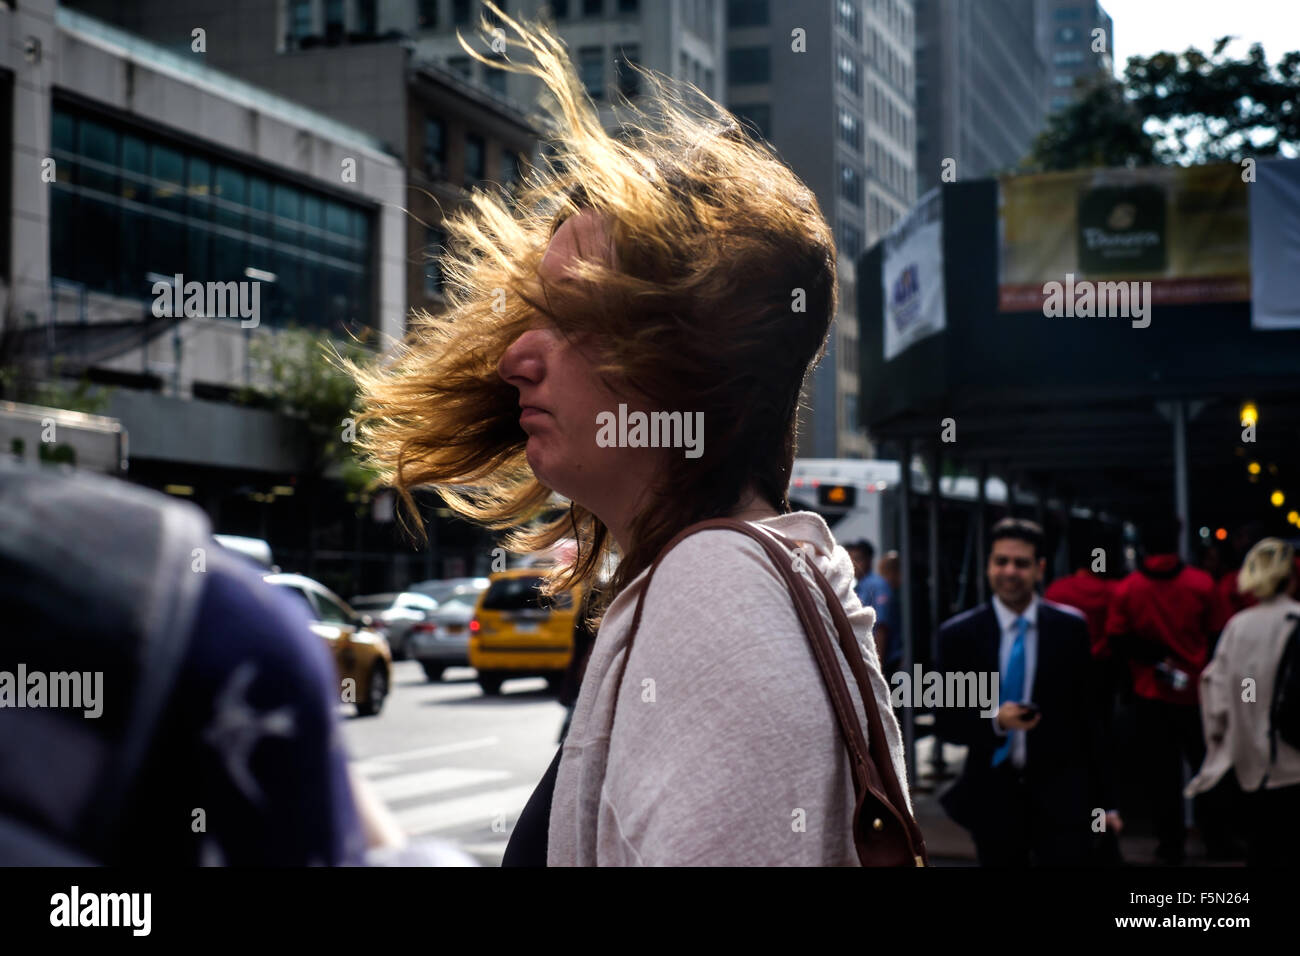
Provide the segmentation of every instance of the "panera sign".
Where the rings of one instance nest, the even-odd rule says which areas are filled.
[[[1068,275],[1077,283],[1150,282],[1152,305],[1247,301],[1250,297],[1249,215],[1246,188],[1238,166],[1226,163],[1191,167],[1153,167],[1134,169],[1103,169],[1002,177],[999,182],[999,309],[1004,312],[1036,312],[1045,308],[1045,288],[1065,282]]]
[[[1160,187],[1140,185],[1127,188],[1104,187],[1090,190],[1081,196],[1077,211],[1079,268],[1088,273],[1122,271],[1164,271],[1167,262],[1165,238],[1165,193]]]

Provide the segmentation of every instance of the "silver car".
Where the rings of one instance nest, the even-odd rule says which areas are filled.
[[[406,592],[365,595],[354,597],[349,603],[356,612],[370,614],[377,628],[385,634],[395,660],[402,660],[409,656],[408,645],[412,627],[427,620],[429,615],[439,607],[438,601],[424,594],[407,591]]]
[[[439,608],[430,614],[428,621],[416,624],[411,630],[409,642],[409,655],[420,663],[429,681],[439,681],[448,666],[468,666],[468,647],[469,625],[474,616],[479,597],[487,588],[489,582],[486,578],[470,580],[445,593]]]

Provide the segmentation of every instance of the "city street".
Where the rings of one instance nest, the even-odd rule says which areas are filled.
[[[487,867],[499,865],[515,821],[555,754],[564,712],[540,677],[508,682],[502,697],[484,697],[470,668],[450,668],[439,683],[428,683],[417,662],[405,661],[394,664],[394,688],[382,712],[374,718],[356,718],[350,705],[341,705],[345,739],[354,766],[370,781],[409,836],[425,835],[452,842]]]

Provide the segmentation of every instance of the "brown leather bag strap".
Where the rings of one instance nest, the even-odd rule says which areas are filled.
[[[842,648],[861,693],[871,741],[864,736],[852,700],[819,610],[802,577],[791,566],[792,555],[777,541],[790,542],[774,532],[765,533],[738,519],[720,518],[703,521],[684,529],[665,545],[649,569],[638,599],[622,660],[617,686],[621,687],[640,622],[652,577],[665,556],[685,537],[709,529],[735,530],[757,541],[773,561],[786,584],[827,690],[849,754],[854,786],[859,805],[867,791],[896,817],[909,847],[910,856],[920,863],[925,861],[925,844],[915,820],[908,814],[883,731],[867,669],[848,618],[830,586],[811,561],[807,562],[818,579],[833,617]],[[883,774],[871,756],[882,753],[885,764]]]
[[[701,531],[718,529],[740,531],[754,538],[771,556],[785,579],[796,609],[829,692],[836,716],[850,753],[855,792],[860,792],[870,785],[865,766],[868,762],[868,745],[853,711],[851,698],[823,627],[813,622],[817,621],[805,586],[794,587],[794,572],[789,566],[789,557],[781,554],[776,541],[758,536],[748,525],[734,519],[718,518],[700,522],[685,529],[668,542],[651,565],[639,596],[622,661],[617,686],[621,687],[635,638],[638,632],[646,598],[653,575],[664,558],[682,539]]]
[[[878,707],[871,705],[875,698],[871,685],[869,672],[852,626],[832,586],[823,573],[811,562],[807,562],[827,602],[839,634],[841,646],[851,669],[859,685],[868,719],[869,746],[875,754],[890,753]],[[907,803],[891,759],[884,761],[883,784],[892,806],[899,814],[900,820],[911,834],[914,847],[923,847],[923,838],[918,824],[912,816],[906,812]]]
[[[839,599],[829,582],[811,559],[803,561],[817,581],[835,625],[842,651],[857,682],[868,722],[869,743],[862,742],[861,728],[851,705],[841,671],[833,656],[821,616],[803,579],[792,567],[790,553],[772,539],[778,540],[793,551],[800,551],[799,545],[771,529],[758,530],[751,525],[738,522],[729,526],[760,541],[776,563],[798,603],[801,596],[811,610],[811,619],[801,616],[810,641],[825,643],[830,668],[823,666],[823,677],[829,689],[833,684],[843,688],[843,698],[850,703],[842,710],[836,708],[847,738],[851,736],[857,744],[850,751],[867,755],[862,761],[866,787],[896,818],[908,841],[911,856],[921,862],[925,859],[924,841],[919,826],[907,810],[907,803],[896,774],[871,681],[856,635]],[[872,754],[879,756],[880,760],[870,759]]]

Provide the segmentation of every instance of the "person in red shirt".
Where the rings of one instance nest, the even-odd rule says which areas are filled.
[[[1087,620],[1092,657],[1100,663],[1110,658],[1111,652],[1106,637],[1106,623],[1112,596],[1115,588],[1115,582],[1107,580],[1092,572],[1088,563],[1084,561],[1072,575],[1056,579],[1043,593],[1046,599],[1075,608],[1083,614]]]
[[[1093,674],[1093,686],[1096,692],[1094,711],[1104,723],[1106,739],[1113,740],[1119,716],[1116,711],[1116,689],[1127,680],[1127,674],[1120,670],[1123,662],[1115,660],[1106,638],[1106,622],[1116,582],[1102,577],[1093,571],[1095,565],[1093,548],[1099,543],[1095,538],[1080,535],[1071,537],[1071,562],[1076,569],[1073,574],[1057,579],[1044,590],[1044,599],[1079,611],[1085,618],[1088,630]],[[1094,841],[1094,862],[1100,865],[1118,865],[1123,862],[1116,834],[1106,833]],[[1112,779],[1119,780],[1123,775],[1119,752],[1113,750],[1108,755]],[[1119,555],[1119,549],[1107,546],[1103,550],[1103,555]]]
[[[1214,581],[1206,572],[1185,565],[1177,554],[1180,525],[1176,518],[1151,522],[1143,539],[1147,550],[1137,569],[1117,584],[1106,621],[1106,640],[1116,655],[1128,659],[1133,686],[1138,746],[1148,773],[1148,793],[1158,842],[1157,857],[1173,866],[1183,863],[1185,836],[1182,789],[1184,759],[1195,770],[1205,757],[1198,701],[1199,676],[1208,661],[1218,603]],[[1197,822],[1212,854],[1222,845],[1217,824],[1204,799],[1198,796],[1194,808]]]

